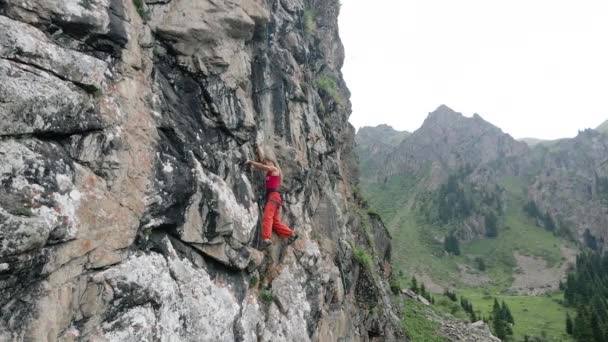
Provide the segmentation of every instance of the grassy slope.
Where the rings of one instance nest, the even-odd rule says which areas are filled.
[[[523,182],[518,179],[506,179],[503,184],[507,192],[506,211],[504,217],[503,227],[500,231],[498,238],[478,240],[462,247],[463,253],[477,256],[481,256],[489,267],[487,272],[492,280],[491,289],[497,292],[507,289],[512,283],[513,268],[517,265],[512,253],[517,251],[523,254],[541,257],[545,259],[550,267],[563,262],[560,251],[563,241],[544,229],[536,226],[527,218],[522,209],[526,199],[523,194]]]
[[[437,228],[422,224],[408,204],[414,199],[416,179],[394,178],[388,180],[384,186],[363,187],[364,192],[374,210],[381,214],[393,236],[393,262],[396,270],[401,271],[408,275],[415,273],[427,273],[437,282],[454,286],[472,301],[476,308],[481,308],[485,316],[493,301],[489,293],[507,302],[520,323],[515,325],[515,335],[521,337],[525,335],[538,336],[544,331],[556,341],[560,341],[565,320],[565,309],[552,298],[544,297],[510,296],[500,295],[511,286],[515,264],[513,252],[543,257],[551,266],[563,262],[559,247],[565,243],[545,230],[536,226],[527,218],[522,209],[525,201],[522,181],[518,179],[506,179],[503,185],[507,191],[506,214],[498,238],[480,240],[461,246],[463,256],[444,256],[442,244],[432,237],[432,231],[438,232]],[[491,283],[481,288],[466,288],[460,281],[457,264],[471,264],[474,256],[479,256],[486,260],[487,269],[485,274],[491,278]]]
[[[451,276],[457,269],[456,263],[450,258],[439,258],[443,253],[443,247],[441,243],[436,242],[431,234],[433,227],[420,225],[409,205],[417,180],[404,177],[392,177],[384,184],[380,186],[375,185],[370,187],[363,186],[363,190],[369,202],[372,209],[381,215],[393,238],[393,263],[397,269],[407,274],[420,273],[424,270],[429,270],[432,276],[439,281],[450,282],[456,280]]]
[[[560,294],[555,294],[551,296],[495,296],[501,303],[504,299],[515,318],[514,337],[518,340],[523,340],[525,335],[534,336],[541,336],[545,333],[549,341],[573,341],[570,337],[565,334],[565,324],[567,309],[560,304],[564,297]],[[489,296],[482,293],[477,289],[466,289],[461,291],[462,295],[469,299],[473,305],[475,309],[480,311],[484,317],[488,316],[492,309],[494,297]],[[569,311],[573,315],[573,311]]]
[[[404,315],[402,321],[402,322],[406,331],[413,342],[443,342],[448,341],[438,333],[439,327],[439,323],[432,321],[427,318],[429,309],[422,304],[412,300],[403,300]]]
[[[507,206],[505,218],[498,238],[477,240],[461,246],[463,252],[461,256],[446,256],[443,252],[443,246],[438,240],[442,234],[440,229],[421,222],[409,205],[414,195],[414,181],[396,177],[388,180],[384,186],[362,187],[369,201],[371,208],[382,216],[393,237],[394,250],[393,255],[395,266],[406,273],[411,273],[424,271],[442,283],[458,285],[457,264],[471,264],[472,257],[480,256],[485,260],[488,267],[487,274],[492,280],[492,288],[498,292],[510,288],[515,261],[512,252],[517,251],[523,254],[542,257],[552,266],[563,262],[559,247],[563,244],[561,240],[542,228],[536,226],[523,214],[524,197],[522,193],[523,183],[517,179],[506,180],[504,186],[507,191]]]

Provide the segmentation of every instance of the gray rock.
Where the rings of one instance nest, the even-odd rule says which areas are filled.
[[[0,7],[3,7],[9,16],[15,19],[32,24],[41,23],[45,21],[51,21],[61,25],[76,27],[80,28],[83,32],[98,33],[107,33],[110,23],[110,17],[108,12],[110,4],[110,0],[89,0],[85,2],[77,0],[4,0]]]
[[[208,205],[205,210],[207,215],[203,215],[206,219],[203,226],[206,235],[231,235],[238,241],[242,243],[248,243],[251,239],[251,235],[257,224],[259,214],[252,201],[253,195],[249,181],[244,178],[247,189],[246,198],[249,199],[248,203],[242,204],[238,201],[233,192],[223,179],[211,173],[206,172],[198,162],[196,165],[196,174],[197,180],[203,188],[206,194],[209,194],[211,198],[206,199]],[[210,217],[216,217],[211,222]]]
[[[573,139],[565,139],[548,146],[539,146],[534,149],[533,153],[525,162],[526,169],[530,170],[532,181],[528,188],[528,198],[535,203],[541,214],[548,215],[553,222],[555,231],[569,232],[579,241],[588,247],[598,250],[605,248],[608,240],[608,218],[606,214],[608,210],[608,156],[608,135],[600,133],[594,130],[585,130]],[[536,218],[539,225],[547,227],[547,221]],[[542,170],[540,173],[531,170]]]
[[[0,59],[0,98],[5,100],[0,101],[0,135],[17,135],[37,133],[57,133],[66,134],[76,132],[88,131],[102,128],[103,124],[99,116],[95,114],[95,109],[91,102],[90,96],[74,85],[64,81],[46,72],[24,64],[20,64],[7,60]]]
[[[44,246],[48,240],[58,242],[76,238],[78,230],[78,221],[75,214],[79,206],[81,194],[73,184],[74,173],[68,160],[63,159],[58,146],[37,141],[20,141],[8,139],[0,142],[0,182],[9,185],[0,189],[0,242],[0,257],[26,252]]]
[[[102,325],[102,336],[107,339],[124,341],[142,339],[150,339],[194,341],[203,336],[220,341],[233,341],[232,324],[239,313],[239,303],[228,289],[216,285],[202,269],[196,269],[189,263],[176,259],[167,261],[161,255],[153,255],[147,256],[134,256],[121,266],[104,272],[99,275],[103,284],[109,284],[113,295],[111,305],[117,309]],[[158,310],[152,307],[159,304]]]
[[[106,63],[93,57],[77,52],[64,49],[50,42],[42,32],[30,26],[0,15],[0,30],[3,34],[0,38],[0,58],[14,61],[20,63],[27,64],[52,74],[58,77],[89,88],[100,89],[107,67]]]

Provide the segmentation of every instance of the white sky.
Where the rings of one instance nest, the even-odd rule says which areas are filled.
[[[340,33],[347,52],[343,74],[352,93],[353,113],[349,121],[356,127],[386,123],[397,129],[412,131],[419,127],[428,113],[443,103],[467,116],[477,113],[516,138],[533,137],[549,139],[575,136],[579,129],[597,126],[608,118],[608,0],[373,0],[341,0]]]

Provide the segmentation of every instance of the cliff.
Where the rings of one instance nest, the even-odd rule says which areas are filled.
[[[357,174],[353,148],[354,130],[347,122],[350,111],[349,94],[340,72],[344,55],[337,28],[338,2],[313,0],[144,0],[0,0],[0,323],[0,340],[27,341],[132,341],[136,340],[225,341],[360,341],[405,339],[391,307],[385,279],[390,273],[390,237],[376,217],[363,214],[352,193]],[[256,142],[278,158],[285,176],[283,217],[301,236],[291,247],[277,237],[267,254],[257,250],[263,191],[263,176],[245,167],[244,160],[253,159]],[[353,257],[354,251],[367,254],[371,263]]]

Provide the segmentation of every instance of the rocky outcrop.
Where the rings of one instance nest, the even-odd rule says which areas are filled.
[[[446,313],[439,311],[435,311],[425,298],[419,296],[410,290],[403,290],[403,296],[408,298],[404,300],[404,309],[410,309],[417,315],[422,316],[418,319],[423,319],[427,320],[431,327],[436,326],[436,332],[429,332],[429,339],[435,337],[435,339],[441,336],[445,338],[440,340],[459,342],[498,342],[502,341],[493,335],[488,325],[483,321],[471,322],[460,320]],[[422,304],[413,306],[410,303],[418,302]]]
[[[383,162],[388,156],[410,133],[403,131],[398,131],[387,125],[380,125],[376,127],[363,127],[358,130],[355,138],[357,155],[359,159],[360,171],[364,172],[360,176],[362,182],[368,182],[376,178],[378,173],[383,173],[384,166]]]
[[[357,144],[366,147],[370,145],[377,144],[387,146],[398,146],[410,133],[406,131],[398,131],[386,124],[382,124],[375,127],[363,127],[358,130],[355,140]]]
[[[390,238],[380,221],[358,215],[352,187],[357,175],[353,153],[354,131],[347,121],[351,109],[340,71],[344,55],[337,28],[338,1],[294,0],[269,1],[245,0],[225,2],[178,0],[149,1],[107,0],[72,1],[0,0],[0,200],[0,340],[99,341],[135,340],[308,341],[388,341],[405,339],[389,299],[386,279],[390,274]],[[302,237],[291,246],[278,239],[267,254],[257,250],[263,192],[263,176],[245,167],[244,160],[254,158],[256,143],[278,159],[284,172],[284,218]],[[363,267],[353,260],[353,248],[365,248],[372,257],[371,267]]]
[[[443,321],[442,323],[441,330],[442,334],[450,341],[475,342],[497,342],[501,341],[498,337],[493,336],[487,324],[482,321],[468,324],[463,322],[455,321]]]
[[[532,181],[528,189],[528,200],[537,207],[538,214],[536,218],[539,224],[566,236],[571,237],[581,242],[584,246],[597,250],[604,249],[608,240],[608,135],[600,133],[594,130],[586,130],[579,133],[578,137],[558,141],[548,146],[538,146],[533,153],[525,162],[525,170],[530,173]]]
[[[523,138],[518,140],[525,143],[530,147],[533,147],[540,144],[548,144],[552,142],[550,140],[546,140],[534,138]]]

